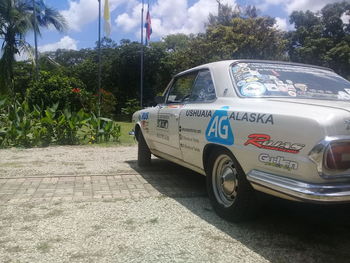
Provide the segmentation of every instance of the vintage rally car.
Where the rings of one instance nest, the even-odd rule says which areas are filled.
[[[233,221],[244,220],[253,216],[259,202],[259,192],[291,200],[325,203],[342,202],[350,202],[350,82],[341,77],[329,69],[308,65],[283,62],[248,60],[232,60],[206,64],[177,74],[171,81],[162,96],[156,98],[158,105],[138,111],[132,116],[135,123],[135,135],[138,141],[138,165],[143,166],[150,164],[152,154],[191,169],[206,176],[208,194],[214,210],[225,219]]]

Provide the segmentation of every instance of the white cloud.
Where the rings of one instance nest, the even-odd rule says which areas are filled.
[[[70,29],[77,31],[80,31],[83,26],[90,23],[94,21],[98,18],[98,0],[69,0],[69,9],[61,11],[61,13],[66,19],[68,23]],[[110,0],[110,12],[114,11],[117,7],[123,4],[129,6],[135,4],[136,0]],[[102,9],[105,1],[101,0]],[[102,14],[103,16],[103,9]]]
[[[271,6],[274,5],[282,5],[286,12],[289,14],[294,11],[298,11],[300,10],[307,11],[305,10],[317,11],[321,9],[327,4],[332,3],[339,2],[339,0],[266,0],[262,1],[256,1],[257,4],[260,9],[265,11],[267,9]]]
[[[287,10],[289,14],[295,10],[304,10],[317,11],[321,9],[327,4],[332,3],[339,2],[339,0],[316,0],[318,1],[312,0],[292,0],[287,6]]]
[[[289,22],[288,24],[287,19],[278,17],[274,18],[276,19],[276,22],[275,27],[280,30],[285,31],[287,31],[289,28]]]
[[[350,14],[346,14],[346,13],[345,11],[341,17],[342,22],[345,24],[349,24],[350,22]]]
[[[48,44],[41,46],[38,47],[39,51],[41,52],[54,51],[58,49],[64,49],[73,50],[77,50],[77,42],[76,40],[71,38],[68,36],[64,36],[64,37],[60,39],[61,40],[55,43]]]
[[[190,7],[187,0],[179,0],[175,1],[171,0],[158,0],[151,8],[150,12],[152,20],[152,26],[153,32],[152,37],[160,37],[171,34],[180,33],[186,33],[184,34],[204,32],[205,24],[208,20],[209,13],[217,14],[218,6],[217,2],[214,0],[198,0]],[[129,13],[124,13],[120,15],[115,19],[115,23],[125,32],[135,32],[135,35],[139,36],[138,30],[140,25],[141,3],[135,3]],[[235,4],[235,0],[224,0],[220,3],[233,5]]]
[[[115,23],[120,27],[121,27],[124,32],[129,32],[136,27],[140,25],[140,18],[142,5],[140,4],[135,4],[135,6],[131,8],[130,7],[131,15],[127,14],[129,13],[124,13],[120,15],[115,19]]]

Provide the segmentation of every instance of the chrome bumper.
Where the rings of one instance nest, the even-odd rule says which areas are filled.
[[[340,183],[331,183],[317,184],[307,183],[288,178],[282,177],[277,175],[271,174],[256,170],[253,170],[247,174],[247,178],[252,184],[255,189],[268,193],[275,192],[271,194],[289,199],[294,199],[302,201],[325,203],[340,202],[350,202],[350,184]]]

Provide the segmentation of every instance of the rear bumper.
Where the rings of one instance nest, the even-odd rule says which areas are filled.
[[[284,198],[291,199],[295,199],[300,201],[324,203],[350,202],[350,184],[342,183],[331,183],[317,184],[307,183],[293,179],[287,178],[272,174],[256,170],[253,170],[247,174],[247,178],[251,183],[255,189]]]

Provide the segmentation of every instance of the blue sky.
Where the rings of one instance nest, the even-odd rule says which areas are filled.
[[[52,29],[43,30],[41,38],[39,40],[39,51],[45,51],[54,50],[58,48],[75,49],[94,47],[97,38],[98,22],[98,0],[45,0],[47,5],[56,9],[64,15],[69,25],[67,32],[59,33]],[[151,40],[156,41],[169,34],[178,33],[196,33],[203,32],[205,23],[209,13],[217,13],[217,0],[149,0],[153,32]],[[305,10],[309,9],[313,11],[318,10],[328,3],[336,2],[336,0],[221,0],[220,2],[234,6],[238,3],[241,5],[256,5],[260,10],[262,15],[269,15],[277,18],[277,22],[276,27],[284,30],[293,28],[288,21],[288,15],[294,10]],[[117,42],[125,38],[138,41],[140,40],[140,26],[141,0],[109,0],[111,13],[111,21],[112,29],[111,38]],[[27,41],[32,44],[33,35],[27,35]],[[105,0],[101,0],[103,7]]]

